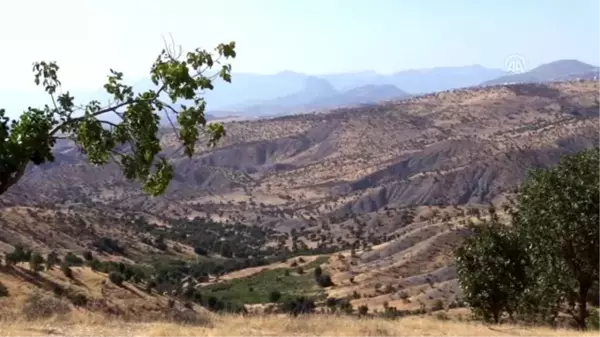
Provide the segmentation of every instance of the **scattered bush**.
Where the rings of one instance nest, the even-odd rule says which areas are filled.
[[[67,278],[72,279],[73,277],[73,273],[71,268],[70,267],[69,263],[68,263],[65,261],[63,261],[60,266],[60,268],[63,273]]]
[[[65,255],[64,259],[64,263],[65,262],[70,266],[79,266],[83,265],[83,260],[77,256],[72,253],[73,252],[69,252]]]
[[[43,265],[45,261],[43,257],[38,253],[34,253],[31,255],[30,262],[29,260],[31,270],[36,273],[43,270],[44,266]]]
[[[289,315],[297,316],[301,314],[306,314],[313,313],[315,308],[315,304],[313,300],[305,297],[299,297],[297,298],[288,300],[284,304],[282,308],[284,312],[291,314]]]
[[[329,287],[334,285],[329,275],[322,275],[316,279],[317,283],[322,287]]]
[[[88,299],[85,295],[80,293],[76,293],[75,295],[69,296],[69,298],[72,304],[76,306],[84,306],[87,304],[88,300]]]
[[[367,305],[362,305],[358,307],[358,311],[359,315],[363,316],[367,314],[369,310]]]
[[[45,261],[45,265],[47,270],[51,270],[54,266],[55,265],[59,263],[59,259],[57,253],[53,251],[49,253],[48,253]]]
[[[33,320],[43,318],[47,318],[55,315],[59,316],[68,314],[71,310],[68,303],[62,300],[52,297],[43,295],[37,292],[30,295],[26,300],[21,310],[21,312],[26,319]]]
[[[322,275],[322,268],[320,266],[316,266],[318,267],[315,267],[314,271],[314,275],[316,279],[319,279]]]
[[[200,247],[199,245],[194,247],[194,252],[198,255],[204,256],[208,254],[207,250],[201,246]]]
[[[93,259],[93,255],[91,251],[88,250],[83,253],[83,256],[86,261],[92,261]]]
[[[0,281],[0,297],[7,297],[9,294],[7,287],[2,283]]]
[[[269,295],[269,301],[274,303],[279,301],[281,298],[281,293],[279,291],[275,290],[273,291],[271,291]]]
[[[118,286],[121,286],[124,280],[124,279],[123,275],[119,272],[113,271],[114,272],[110,272],[108,276],[109,276],[109,280],[113,283]]]

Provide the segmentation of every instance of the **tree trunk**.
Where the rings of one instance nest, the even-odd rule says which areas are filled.
[[[590,286],[588,282],[580,282],[578,304],[578,314],[577,321],[578,327],[582,330],[586,330],[587,328],[586,320],[588,315],[587,308],[587,299]]]

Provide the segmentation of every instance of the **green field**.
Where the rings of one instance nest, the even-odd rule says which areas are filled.
[[[324,263],[328,260],[329,256],[323,256],[310,263],[301,265],[304,271],[304,274],[297,274],[297,267],[281,268],[262,271],[258,273],[248,277],[231,280],[203,287],[200,289],[202,294],[206,296],[214,296],[225,301],[247,304],[270,303],[270,293],[275,290],[280,292],[282,296],[280,301],[284,301],[288,298],[300,296],[306,296],[316,300],[325,298],[325,291],[316,283],[313,271],[315,267]]]

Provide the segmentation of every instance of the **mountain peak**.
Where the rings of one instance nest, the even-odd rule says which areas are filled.
[[[575,74],[581,74],[592,71],[593,71],[599,68],[589,64],[573,59],[565,59],[543,64],[531,70],[531,72],[539,72],[560,73],[560,75]]]

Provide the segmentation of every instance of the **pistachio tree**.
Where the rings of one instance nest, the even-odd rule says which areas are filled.
[[[599,274],[600,200],[600,152],[597,147],[563,158],[557,167],[533,172],[521,188],[517,200],[518,206],[512,213],[514,229],[519,238],[525,242],[523,246],[531,261],[530,273],[533,282],[525,293],[524,309],[530,314],[536,314],[548,317],[557,317],[559,311],[571,314],[579,328],[585,329],[588,316],[588,300],[598,287]]]
[[[217,123],[207,124],[204,114],[206,103],[201,94],[205,90],[213,90],[213,81],[219,77],[227,82],[231,82],[231,64],[223,61],[236,57],[235,42],[220,44],[212,51],[198,49],[184,54],[181,50],[167,46],[161,51],[150,69],[150,76],[155,88],[138,92],[131,86],[124,83],[122,72],[111,69],[104,89],[111,97],[110,102],[104,105],[97,101],[91,101],[82,105],[75,104],[75,97],[63,89],[58,75],[59,67],[56,62],[37,62],[33,64],[34,80],[49,96],[49,104],[39,108],[28,107],[17,119],[9,120],[4,109],[0,109],[0,196],[21,179],[29,163],[39,165],[54,160],[52,149],[58,139],[65,138],[73,141],[92,164],[103,165],[112,161],[119,165],[127,179],[141,183],[145,192],[154,196],[164,192],[173,176],[173,168],[168,158],[161,154],[162,149],[157,135],[160,125],[159,111],[166,112],[167,116],[172,115],[176,121],[169,119],[186,156],[190,156],[194,153],[197,142],[203,139],[212,147],[225,133],[223,126]],[[112,122],[103,117],[118,115],[119,122]],[[178,104],[184,100],[188,104]]]
[[[527,259],[518,237],[507,227],[499,223],[493,212],[492,219],[479,224],[470,226],[471,234],[455,252],[458,278],[466,301],[476,316],[486,321],[491,321],[498,323],[504,313],[511,316],[517,311],[520,295],[526,287],[527,283],[526,269],[528,264]]]

